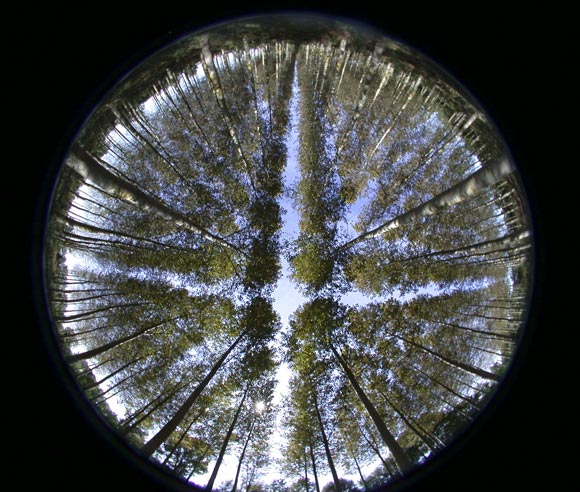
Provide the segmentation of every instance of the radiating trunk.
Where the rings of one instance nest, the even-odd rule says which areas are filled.
[[[239,476],[241,471],[242,464],[245,457],[246,451],[250,441],[252,434],[254,426],[254,421],[252,420],[242,451],[238,463],[236,473],[234,481],[232,488],[232,492],[236,492],[237,486],[239,480]]]
[[[360,242],[370,238],[375,238],[421,217],[431,216],[450,206],[454,205],[474,196],[513,172],[513,167],[507,159],[499,159],[486,165],[465,179],[431,199],[369,231],[364,233],[345,243],[337,249],[340,251],[345,250]]]
[[[155,213],[163,218],[200,235],[205,239],[235,251],[245,256],[248,256],[236,246],[199,226],[183,214],[172,209],[157,199],[145,193],[133,184],[117,176],[98,163],[96,159],[79,145],[75,144],[69,157],[65,163],[74,170],[86,180],[94,184],[114,197],[134,204],[145,210]]]
[[[194,464],[192,468],[192,469],[187,477],[187,481],[189,481],[193,475],[197,472],[198,466],[201,464],[208,454],[211,448],[210,444],[206,444],[206,446],[204,450],[204,452]]]
[[[137,358],[130,361],[122,366],[118,369],[109,374],[102,379],[95,382],[87,386],[83,387],[83,391],[86,391],[103,383],[120,372],[121,372],[131,365],[145,358],[145,355]]]
[[[175,452],[183,440],[184,440],[194,423],[205,413],[206,409],[202,407],[200,411],[193,417],[187,427],[184,429],[176,443],[172,447],[164,459],[163,464],[166,464],[170,458]]]
[[[452,366],[485,379],[493,381],[499,382],[500,378],[498,375],[477,367],[453,359],[437,352],[425,346],[407,338],[393,333],[390,333],[394,336],[415,347]]]
[[[309,443],[309,452],[312,464],[313,473],[315,482],[316,490],[317,492],[321,492],[318,476],[315,458],[312,445],[313,444]]]
[[[251,385],[248,384],[245,390],[242,398],[239,404],[233,419],[229,427],[223,442],[216,462],[212,473],[208,482],[206,486],[206,492],[212,492],[213,486],[223,460],[230,439],[233,432],[242,409],[247,395]]]
[[[319,425],[325,451],[329,467],[331,471],[336,492],[341,492],[342,490],[341,484],[335,467],[330,448],[319,409],[317,400],[316,395],[313,395],[316,414]]]
[[[384,399],[387,403],[397,414],[409,428],[412,432],[424,442],[431,451],[436,451],[438,446],[434,445],[433,438],[429,435],[425,433],[417,426],[412,422],[411,418],[407,417],[403,411],[390,399],[386,395],[384,392],[379,390],[379,392]]]
[[[141,449],[141,453],[147,457],[151,456],[158,447],[166,440],[182,421],[199,396],[215,375],[222,366],[226,359],[233,350],[245,335],[245,333],[241,333],[238,337],[223,354],[220,358],[214,365],[204,379],[198,385],[173,416]]]
[[[146,305],[146,302],[132,302],[134,303],[119,304],[115,304],[94,309],[89,311],[85,311],[77,314],[65,315],[58,317],[57,321],[64,323],[75,321],[81,319],[87,319],[92,315],[104,312],[112,309],[121,308],[126,308]]]
[[[450,393],[464,401],[471,407],[476,411],[481,410],[474,402],[471,398],[464,395],[453,389],[447,385],[443,383],[436,378],[423,371],[421,368],[416,365],[411,365],[412,368],[421,374],[430,381],[438,385]]]
[[[178,385],[171,389],[168,393],[164,394],[162,393],[149,402],[124,420],[118,429],[121,434],[126,434],[134,429],[168,401],[172,398],[182,389],[186,387],[188,383],[184,383]]]
[[[364,489],[365,491],[368,490],[368,485],[365,479],[357,459],[356,460],[356,456],[353,456],[353,459],[358,472],[362,483],[363,483]]]
[[[331,343],[330,348],[346,375],[358,396],[378,430],[383,440],[391,452],[401,472],[405,471],[411,467],[412,463],[387,427],[384,421],[359,384],[356,378],[347,363],[337,351]]]
[[[304,457],[304,476],[305,492],[309,492],[309,480],[308,475],[307,460],[305,455]]]
[[[530,233],[528,230],[510,234],[498,238],[460,247],[454,249],[435,251],[392,261],[391,263],[421,260],[437,256],[454,255],[461,253],[473,254],[473,256],[484,255],[500,252],[507,251],[517,246],[522,246],[524,242],[529,238]],[[501,249],[488,249],[491,247]],[[462,259],[467,256],[461,256]]]
[[[70,217],[65,217],[65,220],[71,225],[86,230],[84,231],[100,234],[105,234],[127,239],[149,243],[164,248],[168,248],[186,252],[188,251],[188,249],[170,245],[154,240],[154,239],[142,237],[123,232],[107,229],[84,223],[76,220]],[[86,239],[93,239],[97,240],[100,238],[93,238],[89,237]],[[129,244],[119,243],[126,246]]]
[[[91,350],[84,352],[71,355],[66,357],[67,361],[70,363],[94,357],[114,348],[133,340],[154,329],[168,322],[168,319],[163,321],[141,329],[134,333],[113,341]]]
[[[353,419],[356,424],[359,431],[360,435],[367,444],[372,451],[376,454],[379,459],[383,464],[387,470],[391,473],[391,471],[388,466],[386,460],[382,456],[378,445],[375,440],[373,436],[367,436],[366,432],[361,426],[357,419],[357,417],[352,409],[349,409]]]
[[[425,317],[424,320],[459,330],[463,330],[480,335],[484,338],[490,338],[503,340],[512,342],[516,340],[516,335],[513,333],[500,333],[492,331],[485,330],[481,330],[456,324],[443,321],[435,320]]]
[[[224,92],[214,61],[214,56],[211,50],[207,37],[201,38],[201,60],[203,69],[215,98],[222,117],[226,126],[232,142],[240,159],[243,164],[252,189],[255,189],[255,185],[254,170],[246,158],[240,142],[235,131],[235,125],[230,111],[226,102]]]

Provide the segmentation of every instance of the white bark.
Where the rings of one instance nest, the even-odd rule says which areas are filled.
[[[65,163],[86,180],[114,197],[136,205],[141,209],[149,211],[177,225],[200,235],[207,240],[228,248],[246,256],[248,255],[231,243],[197,225],[183,214],[172,209],[156,198],[146,194],[134,185],[117,176],[99,164],[96,159],[80,146],[75,145]]]
[[[450,188],[416,207],[349,241],[338,248],[340,250],[345,250],[357,243],[370,238],[374,238],[419,218],[434,215],[448,207],[462,202],[476,195],[513,172],[514,168],[508,159],[502,158],[488,164]]]

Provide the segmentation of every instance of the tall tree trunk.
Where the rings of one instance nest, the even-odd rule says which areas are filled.
[[[358,472],[365,491],[368,490],[368,485],[365,479],[357,459],[355,455],[353,455],[353,459]]]
[[[411,421],[411,418],[406,416],[401,409],[398,408],[386,395],[383,391],[379,390],[379,392],[383,398],[389,405],[399,416],[409,428],[417,436],[427,445],[427,447],[433,451],[436,451],[438,447],[430,435],[426,434],[417,426]]]
[[[238,463],[236,473],[234,481],[232,488],[232,492],[236,492],[237,486],[242,465],[246,452],[248,446],[251,438],[254,426],[254,420],[252,420],[242,451]]]
[[[498,238],[460,247],[453,249],[435,251],[398,259],[389,262],[389,264],[400,262],[406,262],[426,259],[434,256],[455,255],[461,253],[465,253],[471,256],[488,255],[486,254],[508,251],[514,248],[523,246],[523,242],[531,235],[527,230],[506,235]],[[488,249],[490,246],[494,248],[501,248],[499,249]],[[462,256],[459,258],[464,258],[469,256]],[[451,260],[456,259],[451,257]]]
[[[100,380],[96,380],[88,386],[83,387],[83,391],[86,391],[103,383],[120,372],[121,372],[131,365],[145,358],[147,356],[140,356],[139,358],[133,359],[116,370],[112,372]]]
[[[337,251],[343,251],[362,241],[379,236],[421,217],[434,215],[449,206],[454,205],[474,196],[503,178],[513,172],[513,167],[507,159],[499,159],[488,164],[455,185],[431,199],[367,232],[360,235],[338,247]]]
[[[464,401],[472,408],[477,411],[482,409],[475,403],[473,399],[460,393],[449,386],[443,383],[433,376],[425,372],[419,367],[413,363],[410,367],[423,375],[427,379],[433,382],[441,387],[450,393]]]
[[[229,427],[226,435],[223,442],[215,465],[209,480],[206,486],[206,492],[212,492],[213,486],[224,457],[230,439],[233,432],[242,409],[247,395],[249,391],[251,384],[248,384],[245,389],[243,396],[239,404],[233,419]]]
[[[481,330],[452,323],[447,322],[445,321],[435,320],[425,317],[424,320],[430,322],[445,326],[459,330],[463,330],[480,335],[484,338],[498,339],[511,342],[515,341],[516,337],[514,333],[500,333],[492,331],[485,330]]]
[[[173,249],[185,252],[189,250],[188,249],[163,243],[150,238],[142,237],[123,232],[107,229],[84,223],[67,216],[63,218],[67,223],[71,225],[89,232],[101,234],[106,234],[119,237],[148,243],[165,248]],[[117,244],[121,244],[127,246],[132,246],[134,245],[123,243],[114,243]],[[99,238],[86,237],[89,240],[94,239],[98,240]]]
[[[325,431],[324,426],[320,412],[316,395],[313,395],[316,414],[319,425],[327,459],[329,467],[331,471],[336,492],[341,492],[342,490],[341,483],[337,473],[331,453],[328,440]]]
[[[317,470],[315,456],[313,450],[312,444],[313,443],[309,442],[309,452],[312,464],[313,473],[315,482],[316,490],[317,492],[321,492],[320,485],[319,483]]]
[[[400,471],[404,472],[412,466],[412,463],[387,427],[384,421],[359,384],[356,378],[347,363],[337,351],[331,343],[329,345],[333,353],[346,375],[358,396],[377,428],[383,440],[391,452]]]
[[[391,474],[392,473],[386,461],[382,456],[378,445],[372,435],[368,436],[365,431],[361,426],[357,419],[357,417],[352,409],[349,409],[351,415],[357,426],[360,435],[370,448],[377,456],[383,464],[386,470]]]
[[[169,452],[166,456],[162,464],[167,464],[170,458],[175,452],[179,446],[183,441],[187,435],[189,431],[193,425],[205,412],[206,408],[202,408],[191,420],[187,427],[184,429],[179,438],[176,442],[172,447]]]
[[[307,459],[305,455],[304,458],[304,480],[305,488],[306,492],[309,492],[309,480],[308,476]]]
[[[233,350],[245,335],[245,332],[238,336],[238,337],[223,354],[220,358],[214,365],[206,376],[199,384],[174,415],[141,449],[141,453],[147,457],[151,456],[156,449],[167,439],[184,418],[199,396],[212,379],[223,364],[228,356]]]
[[[237,126],[233,120],[231,112],[226,102],[224,92],[214,61],[214,56],[211,50],[207,36],[203,36],[200,42],[202,67],[213,93],[232,142],[243,165],[247,174],[252,190],[255,190],[255,184],[254,169],[248,162],[244,154],[241,143],[236,135],[235,128]]]
[[[152,414],[159,408],[176,395],[179,391],[185,387],[188,383],[179,384],[172,388],[170,392],[164,395],[163,392],[124,420],[118,429],[121,434],[125,434],[135,429],[138,425]]]
[[[80,313],[67,316],[58,316],[57,321],[64,323],[75,321],[81,319],[86,318],[91,315],[100,313],[109,310],[117,308],[126,308],[131,307],[142,306],[148,304],[145,302],[132,302],[134,303],[119,304],[115,304],[102,307],[94,309],[89,311],[85,311]]]
[[[394,333],[388,332],[393,336],[417,348],[450,365],[485,379],[499,382],[500,378],[498,375],[477,367],[452,359],[437,352],[423,345]]]
[[[74,144],[71,153],[66,162],[68,166],[74,170],[86,180],[92,183],[116,198],[132,203],[143,209],[157,214],[163,218],[202,236],[206,240],[213,242],[247,256],[247,254],[231,243],[199,226],[183,214],[172,209],[157,199],[145,193],[133,184],[117,176],[98,163],[97,159],[78,144]]]
[[[94,357],[114,348],[137,338],[151,330],[173,320],[165,320],[163,321],[141,329],[134,333],[108,343],[94,349],[89,350],[85,352],[74,354],[66,357],[67,361],[70,363]]]

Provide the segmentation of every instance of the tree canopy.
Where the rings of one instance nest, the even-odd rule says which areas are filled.
[[[47,293],[56,337],[84,395],[117,433],[138,452],[179,478],[206,490],[363,491],[394,481],[453,442],[486,405],[509,367],[525,324],[533,272],[533,235],[525,193],[506,146],[480,107],[457,84],[424,57],[387,38],[333,21],[281,19],[242,21],[183,38],[129,74],[92,113],[73,142],[54,189],[45,248]],[[280,306],[293,313],[285,320]]]

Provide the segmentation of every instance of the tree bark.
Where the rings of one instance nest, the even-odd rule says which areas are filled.
[[[415,347],[420,349],[428,353],[434,357],[450,365],[485,379],[499,382],[500,378],[498,375],[477,367],[475,367],[469,364],[454,360],[418,343],[396,334],[389,332],[392,335]]]
[[[245,331],[235,340],[214,365],[204,379],[198,385],[173,416],[141,449],[141,453],[147,457],[151,456],[154,452],[171,434],[184,418],[199,396],[212,379],[223,364],[228,356],[233,350],[245,335]]]
[[[368,485],[365,479],[357,459],[355,455],[353,455],[353,459],[358,472],[365,491],[368,490]]]
[[[162,406],[188,384],[186,383],[175,386],[170,392],[165,395],[161,394],[149,402],[123,421],[122,425],[119,428],[119,432],[123,434],[127,433],[136,428],[140,423],[146,419],[158,409]]]
[[[451,255],[456,255],[459,253],[465,253],[472,256],[486,255],[492,253],[508,251],[516,246],[521,246],[522,242],[529,238],[530,233],[528,230],[506,235],[498,238],[460,247],[454,249],[435,251],[399,259],[389,262],[389,264],[400,262],[404,262],[420,260],[436,256]],[[498,247],[501,249],[486,249],[490,246],[494,247]],[[459,258],[464,258],[469,256],[462,256]]]
[[[163,243],[149,238],[142,237],[123,232],[103,228],[80,222],[70,217],[63,217],[70,225],[86,230],[84,231],[100,234],[106,234],[137,241],[141,241],[165,248],[186,252],[188,251],[188,249]],[[128,246],[133,246],[132,244],[118,243]],[[86,237],[87,241],[93,239],[90,237]],[[94,238],[95,240],[100,238]]]
[[[358,396],[377,428],[383,440],[391,452],[400,471],[404,472],[412,466],[412,463],[387,427],[384,421],[359,384],[356,378],[347,363],[337,351],[332,344],[329,344],[330,348],[346,375]]]
[[[67,356],[66,358],[69,363],[72,363],[80,360],[84,360],[89,358],[94,357],[114,348],[137,338],[145,333],[166,323],[173,320],[165,320],[161,322],[144,328],[132,334],[113,341],[91,350],[84,352]]]
[[[406,416],[403,411],[396,406],[386,395],[383,391],[379,390],[379,392],[383,398],[387,403],[399,416],[404,422],[411,430],[416,435],[426,444],[428,448],[435,452],[438,448],[438,445],[434,441],[432,437],[426,433],[412,422],[411,418]]]
[[[138,306],[142,306],[148,304],[145,302],[134,302],[132,303],[120,304],[116,304],[102,307],[80,313],[67,316],[59,316],[57,319],[58,322],[66,323],[80,319],[86,318],[91,315],[100,313],[109,310],[117,308],[125,308]]]
[[[232,434],[236,425],[244,403],[247,395],[250,388],[250,384],[248,384],[245,389],[243,396],[239,404],[233,419],[228,429],[227,433],[223,442],[215,465],[210,478],[206,486],[206,492],[212,492],[213,486],[216,478]]]
[[[317,492],[321,492],[316,465],[316,462],[313,450],[312,443],[309,443],[309,452],[312,464],[313,473],[315,482],[316,490]]]
[[[118,369],[109,374],[102,379],[93,383],[83,388],[84,392],[85,391],[92,388],[98,386],[117,374],[121,372],[131,365],[145,358],[147,356],[142,356],[137,358],[130,361],[122,366]]]
[[[317,399],[316,395],[313,395],[316,414],[319,425],[327,459],[329,467],[331,471],[336,492],[342,492],[342,488],[334,463],[331,453],[327,437],[325,432],[323,423],[319,408]]]
[[[133,184],[117,176],[98,163],[96,158],[78,144],[74,144],[70,155],[65,163],[87,180],[113,196],[119,199],[135,204],[144,210],[148,210],[179,226],[201,235],[204,239],[236,251],[244,256],[248,255],[231,243],[197,225],[183,214],[170,208],[156,198],[146,194]]]
[[[427,201],[371,230],[360,235],[338,247],[338,251],[343,251],[364,240],[376,237],[419,218],[433,215],[450,206],[454,205],[474,196],[503,178],[513,172],[513,167],[507,159],[499,159],[485,166],[450,188]]]
[[[236,150],[239,157],[245,168],[252,190],[255,190],[255,184],[254,171],[246,159],[242,146],[236,134],[234,122],[232,118],[232,114],[226,102],[223,88],[214,63],[214,57],[209,44],[207,36],[204,36],[201,40],[201,60],[203,69],[217,104],[221,111],[221,115],[225,123],[232,142]]]
[[[234,481],[232,488],[232,492],[236,492],[238,482],[242,464],[244,459],[247,448],[251,438],[254,426],[254,421],[252,420],[242,451],[238,463],[236,473]]]

